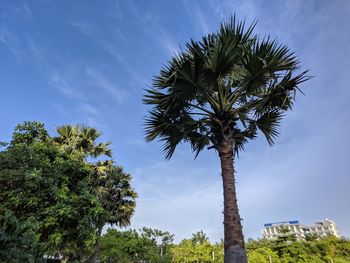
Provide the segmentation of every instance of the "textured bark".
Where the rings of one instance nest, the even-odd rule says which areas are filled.
[[[94,251],[92,255],[90,257],[88,261],[90,262],[88,263],[98,263],[100,262],[99,259],[100,245],[99,240],[101,236],[102,231],[102,227],[98,229],[97,234],[97,238],[94,245],[93,250]]]
[[[247,263],[247,259],[241,222],[237,202],[234,173],[233,162],[233,143],[225,141],[227,142],[222,142],[218,148],[221,164],[223,184],[224,204],[224,246],[225,252],[224,263]]]
[[[98,263],[99,261],[98,257],[99,255],[99,249],[100,249],[99,245],[99,241],[97,240],[94,246],[94,253],[90,256],[89,261],[91,263]]]

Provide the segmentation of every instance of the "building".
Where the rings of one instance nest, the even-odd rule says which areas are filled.
[[[332,235],[340,238],[341,236],[335,222],[328,219],[320,222],[313,223],[315,224],[309,226],[300,224],[298,220],[270,223],[264,224],[264,228],[261,232],[263,238],[270,239],[276,239],[277,237],[286,234],[281,232],[281,229],[285,229],[289,230],[288,234],[294,234],[298,240],[304,240],[307,235],[315,235],[321,237]]]

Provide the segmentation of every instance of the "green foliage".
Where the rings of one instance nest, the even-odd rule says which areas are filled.
[[[0,152],[0,184],[2,189],[0,193],[0,262],[39,262],[45,255],[61,255],[72,260],[84,260],[92,252],[103,226],[107,223],[122,225],[128,225],[134,210],[136,194],[130,186],[131,176],[123,171],[121,167],[113,165],[112,161],[99,161],[93,164],[89,158],[110,154],[110,150],[106,149],[106,144],[95,144],[95,140],[99,134],[95,129],[83,128],[79,134],[79,140],[68,140],[75,146],[57,143],[57,138],[53,139],[48,134],[43,124],[36,122],[26,122],[15,128],[11,142]]]
[[[292,51],[268,37],[262,38],[253,33],[255,23],[245,29],[244,22],[239,22],[233,17],[229,22],[223,23],[217,32],[205,36],[199,41],[191,40],[186,44],[186,48],[168,62],[154,78],[153,87],[146,90],[144,102],[152,107],[146,120],[145,127],[147,141],[152,141],[158,138],[164,143],[163,150],[166,158],[170,158],[180,142],[189,142],[196,155],[208,145],[219,150],[221,143],[232,143],[236,151],[243,149],[244,144],[257,137],[258,131],[262,132],[269,144],[273,144],[278,132],[278,127],[285,111],[291,109],[295,95],[301,83],[307,80],[306,72],[299,72],[299,62]]]
[[[157,229],[144,228],[139,232],[133,230],[123,231],[119,231],[115,229],[109,229],[106,234],[101,237],[100,242],[100,258],[102,263],[123,262],[141,262],[164,263],[171,262],[170,245],[173,236],[168,232],[164,232]]]
[[[257,249],[252,251],[253,252],[248,253],[248,258],[249,262],[254,263],[265,263],[270,262],[270,258],[273,263],[281,263],[281,262],[277,254],[269,248],[262,247]]]
[[[249,262],[253,263],[268,262],[268,256],[271,256],[273,263],[277,262],[286,263],[317,263],[332,262],[350,262],[350,241],[330,236],[330,237],[315,239],[308,241],[298,241],[293,238],[289,239],[289,240],[284,237],[274,241],[261,240],[257,241],[253,240],[249,240],[247,246]]]
[[[37,234],[39,226],[33,217],[27,218],[26,220],[20,221],[18,219],[11,210],[2,210],[3,213],[0,220],[2,226],[0,230],[0,262],[5,262],[10,259],[13,262],[40,262],[36,256],[38,244],[38,238]]]
[[[96,238],[94,234],[94,225],[101,211],[101,207],[96,198],[89,190],[93,187],[91,177],[94,171],[81,159],[73,159],[53,144],[42,125],[34,122],[32,128],[29,122],[16,127],[12,140],[8,147],[0,153],[0,184],[2,188],[0,195],[0,209],[1,233],[16,234],[10,229],[11,225],[7,224],[10,215],[19,228],[29,229],[14,236],[12,242],[20,242],[27,237],[28,233],[32,232],[37,240],[28,247],[34,246],[34,253],[28,252],[26,246],[13,245],[17,248],[31,260],[39,258],[45,253],[53,254],[58,253],[66,253],[79,247],[81,252],[90,248],[88,244]],[[4,244],[0,249],[4,248],[5,260],[8,247],[12,246],[10,240],[4,234],[0,238]]]
[[[177,263],[184,262],[203,262],[201,263],[210,262],[223,262],[223,253],[217,254],[215,253],[216,251],[207,239],[204,239],[199,242],[194,241],[193,239],[191,240],[184,239],[176,246],[172,249],[173,257],[173,262]]]
[[[53,138],[55,142],[65,149],[66,152],[74,154],[79,153],[86,157],[92,157],[94,158],[105,155],[112,158],[112,152],[109,147],[110,143],[96,143],[96,140],[102,135],[97,129],[89,127],[75,126],[69,125],[65,125],[57,128],[58,136]]]
[[[58,136],[53,138],[54,142],[69,155],[75,157],[81,157],[93,171],[94,185],[94,191],[96,196],[100,202],[104,211],[103,215],[98,223],[98,231],[100,232],[106,223],[122,226],[126,226],[130,223],[130,219],[133,214],[135,207],[135,199],[137,195],[131,187],[131,175],[124,172],[122,166],[115,166],[111,159],[99,160],[95,163],[91,161],[99,157],[112,157],[112,152],[109,147],[110,143],[97,143],[97,139],[101,136],[100,132],[94,128],[77,126],[66,125],[57,128]]]
[[[130,182],[132,177],[123,171],[123,167],[115,166],[113,160],[107,158],[112,156],[112,152],[109,147],[110,143],[97,143],[97,139],[101,136],[100,132],[94,128],[78,126],[65,125],[57,128],[58,136],[53,138],[53,141],[68,154],[73,157],[82,157],[93,171],[93,191],[101,206],[100,212],[96,225],[96,233],[97,237],[94,243],[94,252],[91,256],[90,261],[96,262],[99,254],[99,238],[101,234],[103,226],[108,223],[112,225],[126,226],[130,224],[130,220],[135,208],[135,200],[137,196],[136,192],[132,188]],[[98,160],[99,157],[104,157],[104,160]],[[97,163],[91,161],[97,159]]]
[[[209,241],[209,239],[203,231],[202,230],[192,234],[192,236],[191,241],[196,244],[201,244],[207,241]]]
[[[224,246],[223,242],[212,244],[208,239],[203,231],[192,234],[192,238],[183,240],[177,245],[170,242],[166,243],[163,257],[160,257],[160,251],[162,243],[156,241],[155,237],[160,235],[154,233],[167,233],[162,236],[174,236],[166,232],[149,228],[144,228],[139,231],[134,230],[120,231],[113,229],[109,229],[106,234],[101,237],[101,262],[105,263],[114,262],[136,263],[140,262],[149,263],[153,262],[174,263],[222,263],[224,259]],[[341,263],[350,262],[350,241],[345,239],[338,239],[334,237],[328,237],[311,241],[298,241],[293,237],[289,239],[282,238],[277,242],[264,239],[256,240],[250,239],[246,245],[249,263],[269,263],[271,258],[271,263],[314,263],[337,262]]]

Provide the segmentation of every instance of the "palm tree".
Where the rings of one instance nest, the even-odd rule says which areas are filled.
[[[146,141],[152,141],[158,138],[163,142],[163,149],[166,159],[171,158],[177,146],[182,142],[189,142],[196,156],[206,147],[215,149],[218,153],[221,163],[224,199],[224,231],[225,263],[242,262],[247,262],[242,226],[237,203],[234,172],[234,158],[248,141],[256,138],[260,130],[271,146],[278,135],[278,127],[285,112],[292,107],[295,94],[299,89],[299,84],[307,80],[306,72],[299,72],[299,62],[293,53],[288,48],[267,37],[261,39],[253,33],[255,22],[246,28],[244,22],[239,22],[233,17],[230,21],[222,24],[218,32],[205,36],[199,41],[190,40],[186,45],[186,49],[173,57],[154,79],[152,87],[146,90],[144,102],[152,107],[149,111],[145,123]]]
[[[99,200],[104,211],[100,216],[96,223],[96,240],[94,245],[93,252],[89,259],[90,262],[98,262],[99,246],[99,239],[102,233],[102,229],[106,223],[119,226],[126,226],[130,224],[130,221],[135,209],[135,200],[137,195],[131,186],[131,175],[124,172],[123,168],[115,165],[113,159],[102,160],[98,160],[98,157],[112,157],[112,152],[109,147],[110,143],[97,143],[96,140],[102,135],[96,128],[67,125],[57,127],[58,136],[53,138],[53,141],[69,154],[83,158],[94,172],[94,182],[91,190]],[[91,159],[97,159],[97,162],[92,162]]]
[[[94,251],[88,261],[92,263],[98,262],[98,257],[100,249],[99,241],[103,228],[106,223],[123,227],[125,227],[129,225],[136,206],[135,200],[137,195],[131,186],[131,174],[125,173],[122,167],[114,165],[110,162],[106,164],[102,163],[95,166],[99,169],[98,167],[103,167],[97,173],[96,194],[101,203],[104,210],[104,214],[99,222],[97,222],[96,228],[97,238],[94,245]]]
[[[96,143],[96,140],[102,135],[97,129],[89,127],[76,126],[68,125],[64,125],[57,128],[57,132],[59,136],[53,138],[54,141],[65,149],[68,153],[76,153],[78,152],[82,154],[86,157],[90,157],[95,158],[105,155],[111,157],[112,153],[109,147],[110,143]]]

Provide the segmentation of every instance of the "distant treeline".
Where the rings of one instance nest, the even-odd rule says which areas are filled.
[[[178,245],[173,243],[173,235],[161,231],[144,228],[138,231],[134,230],[121,231],[114,229],[110,229],[101,237],[100,257],[101,263],[123,262],[124,263],[171,263],[195,263],[199,262],[204,263],[222,263],[224,253],[223,242],[215,243],[211,243],[207,237],[202,231],[192,234],[191,238],[182,240]],[[246,245],[248,252],[249,263],[297,263],[301,262],[314,263],[323,263],[327,262],[340,263],[350,263],[350,241],[346,239],[341,239],[331,236],[323,238],[319,238],[315,236],[310,236],[304,241],[297,241],[293,235],[286,234],[273,241],[262,239],[257,240],[249,239]]]

